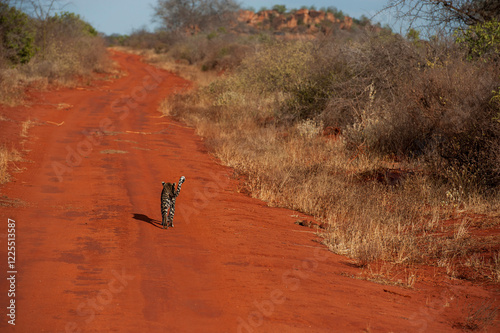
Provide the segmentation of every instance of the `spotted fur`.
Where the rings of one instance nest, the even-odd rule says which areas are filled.
[[[180,192],[182,184],[186,180],[183,175],[179,180],[178,184],[177,189],[175,188],[176,184],[174,183],[168,183],[162,182],[163,187],[161,195],[161,204],[162,224],[163,228],[168,228],[169,226],[173,227],[173,220],[175,212],[175,201]]]

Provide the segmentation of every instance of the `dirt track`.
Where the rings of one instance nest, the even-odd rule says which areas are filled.
[[[22,200],[25,204],[1,208],[0,247],[2,251],[0,266],[0,331],[5,332],[382,332],[438,332],[453,331],[450,322],[456,307],[452,300],[461,293],[451,284],[433,290],[431,284],[412,290],[353,279],[359,272],[346,258],[332,254],[319,244],[311,229],[295,225],[298,213],[289,210],[272,208],[237,191],[238,182],[232,178],[232,171],[218,164],[191,129],[160,115],[158,105],[165,96],[188,86],[183,79],[143,64],[138,56],[116,53],[112,56],[129,74],[113,81],[103,81],[83,89],[65,89],[37,94],[31,108],[18,108],[18,113],[44,124],[30,128],[28,140],[22,146],[28,151],[25,163],[18,163],[25,171],[14,174],[15,180],[1,187],[1,195]],[[7,279],[6,238],[8,217],[16,220],[16,326],[8,325],[5,312],[9,301]],[[187,179],[178,198],[174,229],[162,230],[159,226],[161,181],[177,181],[182,174]],[[9,123],[3,122],[4,133],[18,133],[19,128],[7,129]],[[487,292],[480,288],[472,288],[471,292],[478,297]]]

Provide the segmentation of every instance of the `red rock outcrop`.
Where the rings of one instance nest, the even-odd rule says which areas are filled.
[[[300,9],[292,13],[282,14],[276,11],[272,10],[261,11],[257,13],[246,10],[240,10],[238,18],[238,22],[245,24],[257,29],[273,29],[279,31],[287,30],[292,32],[297,30],[301,26],[305,26],[304,30],[313,33],[321,30],[322,31],[330,30],[335,28],[348,30],[352,27],[353,21],[352,17],[345,16],[343,20],[337,19],[332,13],[320,11],[304,9]]]

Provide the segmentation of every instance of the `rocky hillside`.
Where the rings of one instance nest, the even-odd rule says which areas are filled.
[[[349,30],[352,26],[354,20],[350,17],[346,16],[342,19],[336,18],[333,13],[306,9],[301,9],[290,13],[281,14],[274,10],[261,11],[256,13],[248,10],[240,10],[238,17],[238,22],[254,29],[270,29],[285,32],[308,32],[312,33],[322,31],[326,33],[335,29],[344,29]]]

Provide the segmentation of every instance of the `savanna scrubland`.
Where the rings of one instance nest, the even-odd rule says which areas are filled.
[[[55,12],[55,5],[56,1],[27,3],[22,7],[23,2],[9,1],[0,1],[0,34],[2,38],[0,42],[0,103],[11,107],[25,103],[27,95],[30,89],[43,90],[50,87],[65,86],[72,86],[78,83],[89,83],[96,73],[103,74],[112,72],[112,64],[108,57],[104,38],[88,23],[76,14],[64,11],[60,12]],[[22,155],[15,147],[0,145],[0,184],[9,180],[8,165],[22,159]],[[21,130],[20,137],[26,139],[28,129],[36,124],[36,120],[28,119],[12,119],[17,117],[6,115],[0,115],[0,121],[7,122],[21,122],[20,126]]]
[[[476,10],[481,20],[456,19],[456,26],[424,38],[419,30],[410,29],[407,34],[396,33],[366,18],[353,19],[334,7],[289,9],[280,4],[257,12],[243,11],[231,0],[215,1],[212,7],[198,7],[196,12],[172,11],[174,0],[158,1],[156,16],[164,27],[154,32],[139,30],[128,36],[107,36],[108,45],[124,46],[146,54],[149,61],[194,80],[197,88],[164,101],[162,112],[195,127],[215,155],[244,179],[240,189],[275,206],[288,207],[313,216],[319,223],[324,244],[334,252],[351,257],[361,267],[370,269],[382,262],[403,267],[409,272],[399,284],[412,286],[416,278],[416,267],[423,264],[443,268],[450,277],[498,284],[500,279],[499,224],[500,144],[500,89],[499,46],[500,27],[494,9]],[[0,96],[4,104],[18,104],[29,87],[43,88],[50,84],[68,84],[110,70],[104,37],[76,14],[65,12],[34,16],[3,3],[0,7],[3,38],[0,68]],[[2,181],[8,181],[7,164],[21,158],[18,152],[2,147]],[[33,124],[26,119],[26,130]]]
[[[427,274],[496,287],[500,281],[500,66],[500,22],[497,1],[454,0],[460,11],[442,5],[443,1],[411,0],[390,1],[387,10],[397,10],[406,17],[427,20],[435,29],[423,30],[411,29],[399,34],[365,17],[351,18],[336,8],[287,9],[284,5],[244,12],[231,0],[194,1],[195,8],[175,7],[179,0],[160,0],[155,8],[156,16],[162,27],[156,31],[138,30],[128,36],[102,36],[77,15],[66,12],[57,13],[42,11],[37,17],[0,1],[0,27],[3,38],[0,48],[0,102],[9,105],[22,104],[28,90],[90,81],[94,73],[112,73],[106,50],[107,45],[142,54],[150,62],[194,81],[194,90],[165,99],[160,111],[195,128],[215,156],[224,164],[233,168],[235,177],[241,180],[240,190],[275,206],[286,207],[313,216],[317,223],[300,219],[296,223],[314,228],[330,251],[349,257],[365,274],[354,277],[411,288]],[[498,312],[493,300],[487,300],[457,326],[467,330],[477,330],[492,325]],[[0,150],[0,183],[9,181],[9,166],[23,158],[15,148],[2,146]],[[22,122],[20,137],[27,137],[27,131],[37,122],[27,119]],[[410,12],[397,5],[429,5]],[[0,115],[0,121],[11,121],[4,115]]]
[[[352,20],[352,25],[344,28],[345,15],[335,8],[322,9],[338,18],[338,22],[301,23],[295,28],[273,26],[273,19],[280,16],[282,22],[298,11],[276,6],[252,24],[239,20],[241,12],[228,21],[197,26],[192,23],[152,33],[141,29],[131,35],[111,38],[112,43],[126,46],[144,54],[152,63],[195,80],[197,88],[164,101],[162,112],[195,127],[215,155],[244,179],[241,189],[273,206],[287,207],[313,216],[319,223],[323,241],[332,251],[352,258],[358,266],[368,270],[370,279],[412,287],[418,277],[418,266],[440,267],[450,278],[497,284],[500,280],[499,224],[500,146],[500,85],[499,48],[500,26],[496,17],[463,25],[423,38],[419,30],[411,28],[407,34],[394,33],[389,27],[373,23],[365,17]],[[405,268],[404,278],[391,278],[392,267]],[[169,13],[161,12],[160,0],[156,13],[160,19]],[[306,8],[300,12],[317,12]]]

